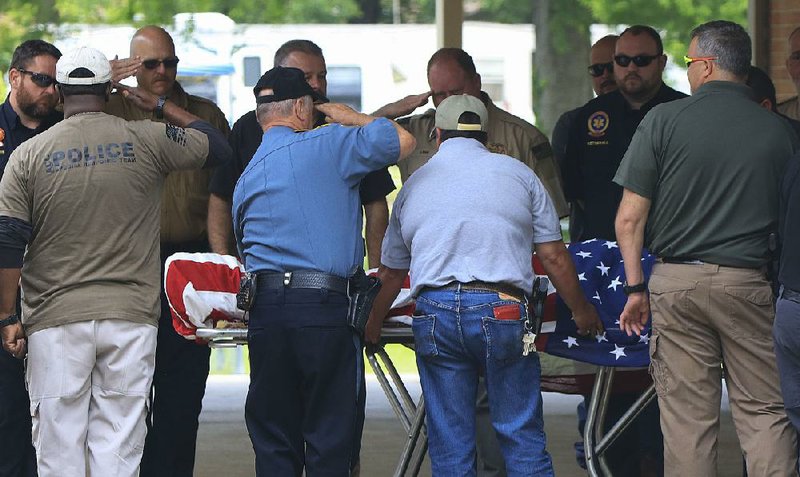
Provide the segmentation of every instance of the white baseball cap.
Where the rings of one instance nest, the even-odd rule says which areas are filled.
[[[58,61],[56,67],[56,79],[58,83],[66,85],[92,85],[106,83],[110,81],[112,77],[112,73],[109,61],[103,53],[93,48],[87,47],[81,47],[65,54]],[[81,68],[86,69],[93,76],[83,75],[77,75],[71,76],[75,71]]]

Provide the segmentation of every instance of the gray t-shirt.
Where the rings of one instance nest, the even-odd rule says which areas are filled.
[[[534,173],[522,163],[506,155],[491,153],[475,139],[453,138],[443,142],[436,155],[410,177],[397,197],[382,248],[382,263],[390,268],[411,270],[411,294],[417,296],[423,287],[439,287],[454,281],[465,283],[473,281],[510,284],[531,294],[533,279],[531,257],[534,244],[561,240],[559,220],[548,193]]]
[[[646,230],[645,245],[658,256],[696,259],[724,266],[758,268],[769,261],[769,234],[776,231],[779,200],[779,185],[786,163],[798,146],[796,137],[787,122],[774,113],[760,107],[752,98],[750,87],[726,81],[714,81],[704,84],[690,97],[657,106],[642,121],[617,171],[614,182],[651,201]]]
[[[159,236],[161,191],[164,179],[170,171],[202,167],[208,155],[208,138],[200,131],[147,121],[127,121],[102,113],[82,113],[70,117],[21,145],[13,154],[0,183],[0,215],[24,220],[32,225],[32,234],[24,258],[21,283],[23,294],[23,321],[29,334],[45,328],[76,322],[103,319],[121,319],[156,326],[159,310],[160,272]]]

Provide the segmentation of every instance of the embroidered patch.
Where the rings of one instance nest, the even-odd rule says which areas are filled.
[[[507,149],[506,148],[503,144],[495,143],[489,143],[488,145],[487,143],[487,148],[490,152],[500,154],[508,155]]]
[[[0,147],[3,147],[4,145],[5,136],[5,132],[1,127],[0,130]]]
[[[166,124],[166,135],[169,139],[182,146],[186,146],[186,133],[185,129],[175,126],[171,124]]]
[[[599,137],[603,135],[608,128],[610,124],[609,116],[606,112],[602,111],[598,111],[590,115],[587,125],[589,135],[593,137]]]

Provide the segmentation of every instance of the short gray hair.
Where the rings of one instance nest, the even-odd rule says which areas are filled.
[[[293,113],[294,104],[297,99],[287,99],[287,100],[258,104],[256,108],[256,116],[260,125],[267,121],[276,118],[281,118],[289,116]],[[310,96],[306,96],[299,98],[302,102],[304,108],[313,108],[313,102]]]
[[[729,72],[738,77],[744,78],[748,77],[752,56],[751,40],[746,30],[740,25],[729,21],[717,20],[700,25],[692,30],[691,39],[697,38],[697,55],[702,56],[712,56],[717,58],[716,63],[721,69]]]

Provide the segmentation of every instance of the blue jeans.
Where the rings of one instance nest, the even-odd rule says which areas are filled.
[[[780,378],[780,383],[786,412],[795,428],[800,432],[800,303],[782,297],[777,300],[775,321],[773,325],[774,347]]]
[[[551,457],[547,452],[543,425],[539,359],[536,353],[522,357],[522,339],[527,308],[525,303],[501,299],[496,292],[458,289],[424,290],[417,299],[413,327],[420,378],[425,398],[432,474],[438,476],[475,476],[475,399],[478,374],[485,373],[491,419],[501,447],[509,476],[553,476]],[[494,319],[493,308],[502,305],[519,306],[520,319]]]

